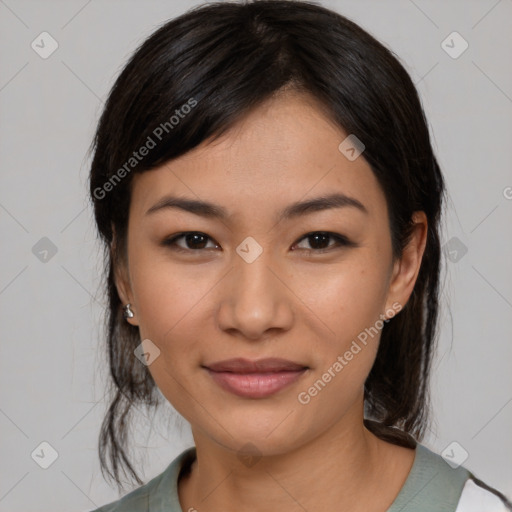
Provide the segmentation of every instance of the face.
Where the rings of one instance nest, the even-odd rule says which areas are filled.
[[[264,454],[284,453],[344,424],[349,429],[362,423],[363,385],[374,361],[384,318],[391,318],[405,305],[414,285],[425,242],[426,221],[418,223],[421,228],[401,260],[393,261],[386,198],[363,155],[351,161],[337,148],[348,135],[329,121],[312,98],[290,93],[274,99],[255,109],[219,140],[205,143],[183,156],[153,170],[134,175],[128,228],[127,265],[117,269],[116,285],[124,304],[130,302],[135,315],[129,322],[139,327],[141,340],[152,340],[144,347],[155,356],[148,368],[162,393],[191,424],[194,434],[236,451],[250,441]],[[207,370],[215,363],[237,357],[253,361],[275,357],[296,363],[301,371],[255,376],[223,376]],[[226,213],[221,218],[198,208],[193,211],[160,203],[170,196],[211,203]],[[291,205],[337,194],[352,198],[315,207],[290,209]],[[227,381],[243,393],[226,389]]]

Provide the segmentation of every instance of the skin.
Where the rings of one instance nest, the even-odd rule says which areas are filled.
[[[182,510],[215,511],[318,511],[322,510],[385,511],[397,496],[411,469],[416,451],[384,442],[363,427],[363,385],[376,356],[381,330],[306,406],[298,402],[298,393],[308,390],[349,347],[358,334],[376,323],[380,315],[393,316],[393,303],[405,307],[416,281],[426,243],[427,221],[424,212],[414,212],[415,231],[400,260],[393,261],[386,198],[363,155],[351,162],[337,148],[348,134],[332,123],[312,97],[290,92],[278,95],[249,113],[216,142],[207,141],[185,155],[149,172],[134,175],[128,233],[127,260],[116,267],[116,285],[123,304],[131,303],[135,316],[127,321],[139,327],[141,339],[150,339],[161,352],[148,368],[162,393],[191,425],[198,456],[189,473],[178,482]],[[266,399],[240,398],[218,387],[201,365],[235,357],[254,359],[281,357],[310,367],[298,381]],[[340,191],[359,200],[369,210],[367,215],[353,207],[333,208],[276,223],[275,215],[290,203]],[[210,201],[226,208],[231,216],[222,221],[171,208],[146,215],[146,211],[167,193]],[[249,264],[235,250],[248,235],[254,238],[264,251]],[[194,243],[182,238],[175,243],[184,253],[160,243],[183,231],[198,231],[207,235],[195,250]],[[326,238],[319,247],[306,235],[320,230],[344,235],[358,246],[338,246],[335,239]],[[261,458],[249,466],[238,458],[241,448],[250,441]]]

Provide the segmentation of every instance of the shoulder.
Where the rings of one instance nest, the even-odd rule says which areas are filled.
[[[455,464],[453,461],[446,458],[429,449],[419,443],[417,447],[422,455],[421,460],[424,464],[429,465],[434,468],[440,484],[439,491],[442,487],[450,490],[456,507],[449,509],[455,512],[512,512],[512,503],[501,493],[496,489],[485,483],[464,466]]]
[[[466,481],[464,486],[455,512],[512,512],[512,504],[505,496],[495,489],[489,486],[470,474],[470,476]]]
[[[93,512],[147,512],[149,509],[149,501],[154,489],[158,487],[165,474],[168,469],[167,469],[155,477],[145,484],[137,488],[118,500],[109,503],[91,511]]]
[[[439,512],[512,512],[512,506],[505,496],[477,478],[465,467],[441,456],[424,445],[417,443],[415,459],[408,477],[399,494],[387,512],[397,512],[414,511],[421,512],[435,510]]]
[[[118,500],[107,504],[90,512],[147,512],[149,509],[149,499],[151,492],[151,488],[154,488],[162,478],[163,473],[162,473],[144,485],[134,490]]]
[[[179,474],[184,465],[189,464],[195,457],[195,447],[186,449],[182,452],[169,464],[165,470],[143,485],[116,501],[109,503],[90,512],[144,512],[165,510],[167,512],[179,512],[180,510],[177,489],[177,483]]]

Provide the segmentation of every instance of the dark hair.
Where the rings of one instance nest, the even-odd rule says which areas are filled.
[[[137,49],[114,84],[103,111],[91,149],[95,149],[89,182],[95,218],[105,251],[105,272],[108,307],[106,320],[112,399],[100,431],[99,448],[101,468],[120,485],[120,469],[126,467],[139,484],[143,484],[131,465],[126,452],[130,409],[138,404],[154,407],[160,402],[156,386],[146,366],[137,361],[133,351],[140,342],[138,328],[126,323],[114,280],[114,267],[124,261],[132,173],[147,171],[187,152],[209,138],[215,140],[250,110],[281,91],[289,89],[310,94],[317,99],[327,115],[348,134],[355,134],[365,145],[364,155],[386,196],[394,257],[399,258],[410,237],[413,211],[424,211],[428,221],[427,242],[415,287],[405,307],[383,327],[377,357],[365,383],[365,425],[379,437],[399,445],[414,447],[423,437],[429,421],[430,401],[428,382],[432,357],[437,338],[440,262],[439,224],[445,184],[430,142],[428,125],[413,81],[393,53],[356,24],[332,10],[307,1],[261,0],[236,4],[224,2],[202,5],[162,25]],[[145,157],[136,159],[132,153],[151,141],[155,144]]]

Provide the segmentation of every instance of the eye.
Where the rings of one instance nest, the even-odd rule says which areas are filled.
[[[321,253],[328,252],[334,248],[346,246],[351,247],[355,247],[358,245],[344,236],[336,233],[321,231],[309,233],[300,239],[300,241],[306,240],[313,249],[310,249],[302,247],[301,249],[305,250],[308,254],[313,253]],[[334,240],[334,244],[329,245],[329,239]]]
[[[343,247],[357,247],[357,244],[351,241],[343,235],[335,233],[323,231],[309,233],[303,236],[293,247],[297,247],[308,254],[329,252],[333,249]],[[213,241],[213,239],[204,233],[200,232],[183,232],[163,241],[162,245],[176,251],[183,252],[187,252],[200,251],[205,249],[218,248],[218,244],[214,243],[213,246],[208,247],[208,241]],[[305,247],[300,247],[301,241],[307,241],[312,249]],[[329,240],[333,240],[335,242],[329,245]],[[178,241],[183,241],[184,246],[178,243]]]
[[[162,244],[167,247],[171,247],[173,250],[182,251],[193,251],[211,248],[212,247],[206,247],[208,240],[212,240],[209,236],[201,232],[184,232],[163,241]],[[177,241],[183,239],[185,247],[178,244]],[[216,244],[213,248],[218,247]]]

